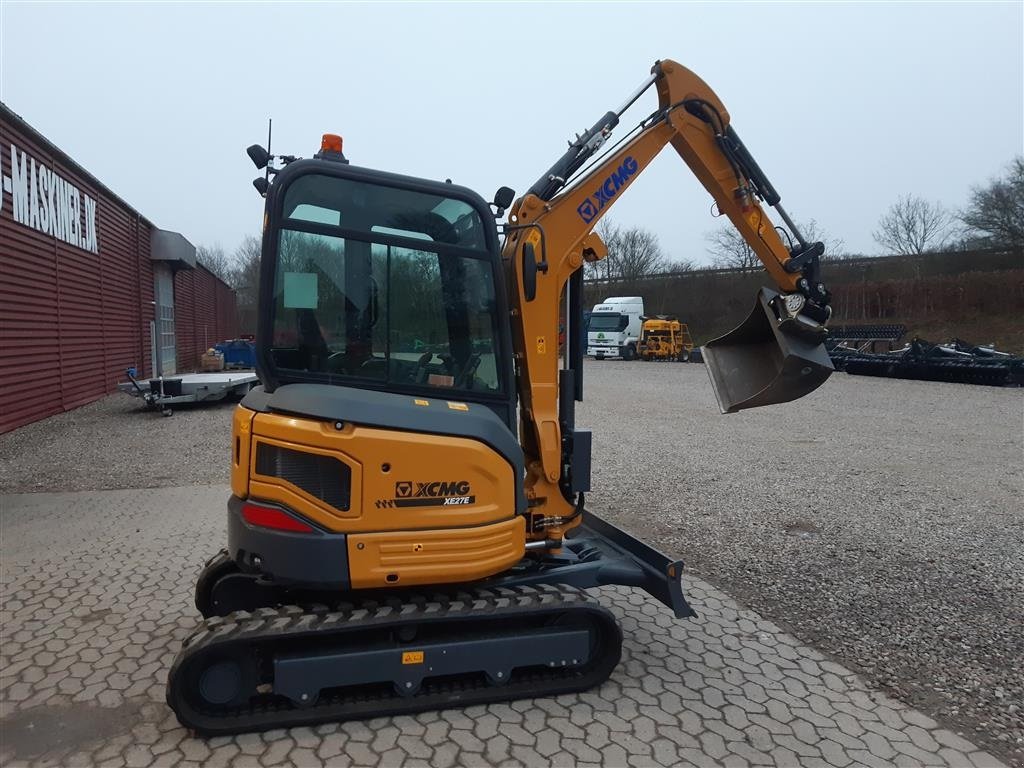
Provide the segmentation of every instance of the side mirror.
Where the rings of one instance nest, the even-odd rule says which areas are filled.
[[[514,200],[515,193],[514,190],[506,186],[502,186],[497,191],[494,196],[493,204],[498,208],[502,210],[509,208]]]
[[[268,180],[264,177],[258,177],[251,182],[261,196],[265,197],[270,186]]]
[[[537,266],[534,245],[528,241],[524,243],[522,261],[522,275],[524,292],[524,296],[527,302],[533,301],[536,297],[537,281]]]
[[[266,167],[270,161],[271,157],[268,151],[258,144],[255,144],[248,147],[246,151],[252,161],[257,169],[262,169]]]

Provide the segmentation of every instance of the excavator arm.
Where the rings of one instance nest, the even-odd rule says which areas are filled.
[[[607,251],[593,228],[664,147],[671,144],[715,200],[718,210],[727,216],[765,266],[780,292],[762,288],[752,315],[734,331],[704,347],[705,360],[723,413],[795,399],[819,386],[833,370],[823,346],[830,297],[818,274],[822,243],[807,243],[780,204],[780,197],[737,136],[724,105],[702,79],[676,62],[658,61],[649,77],[617,112],[609,112],[570,146],[568,151],[510,209],[502,257],[510,280],[513,336],[521,398],[521,439],[527,459],[527,496],[531,511],[531,533],[538,538],[557,538],[579,523],[585,481],[579,477],[589,475],[589,436],[576,432],[571,411],[579,393],[579,365],[560,365],[558,349],[559,308],[567,291],[579,297],[583,263],[604,258]],[[623,112],[652,85],[657,88],[660,108],[642,123],[636,135],[580,172],[604,145]],[[774,207],[788,231],[788,247],[764,207]]]

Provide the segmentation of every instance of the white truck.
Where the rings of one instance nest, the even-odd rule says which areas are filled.
[[[599,360],[607,358],[619,358],[632,361],[636,356],[636,348],[642,326],[641,317],[644,313],[643,298],[638,296],[629,297],[608,297],[601,303],[594,306],[589,321],[587,339],[587,355]]]

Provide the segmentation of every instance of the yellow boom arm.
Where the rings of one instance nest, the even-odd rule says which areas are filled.
[[[768,396],[758,381],[752,395],[729,389],[739,379],[741,390],[752,385],[742,377],[765,378],[766,364],[782,376],[776,350],[765,348],[765,335],[791,346],[799,337],[812,339],[798,363],[812,362],[814,374],[797,397],[824,381],[818,366],[830,365],[819,350],[822,327],[828,316],[828,295],[817,274],[821,243],[807,244],[779,205],[777,194],[730,127],[727,109],[702,79],[675,61],[656,62],[651,76],[618,113],[610,112],[571,146],[569,152],[510,209],[503,254],[511,297],[513,338],[521,396],[521,438],[527,461],[526,487],[537,537],[557,537],[578,523],[579,506],[566,497],[565,475],[569,461],[559,411],[559,308],[568,280],[587,262],[605,257],[605,247],[592,228],[665,146],[671,144],[754,251],[783,294],[763,295],[751,319],[737,330],[738,344],[726,337],[706,347],[712,379],[724,412],[793,398],[792,381],[785,394]],[[601,147],[621,113],[654,83],[661,104],[636,136],[565,188],[570,177]],[[797,243],[787,248],[760,201],[776,207]],[[793,358],[792,349],[783,349],[783,357]]]

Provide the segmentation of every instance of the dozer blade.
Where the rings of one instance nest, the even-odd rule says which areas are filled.
[[[777,311],[772,300],[782,301],[780,294],[767,288],[760,289],[754,309],[744,322],[727,334],[710,342],[702,348],[705,363],[722,413],[733,413],[741,410],[795,400],[818,388],[835,369],[823,345],[824,334],[799,318],[790,318]]]

